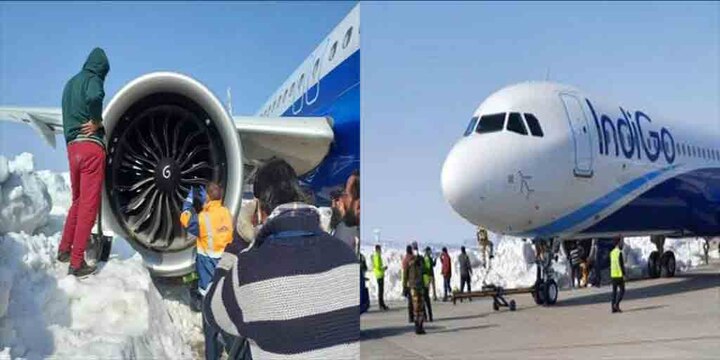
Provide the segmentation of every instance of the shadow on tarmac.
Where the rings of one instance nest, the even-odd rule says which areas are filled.
[[[406,325],[401,326],[378,328],[373,329],[361,330],[360,335],[360,340],[365,341],[400,335],[414,332],[414,327],[411,323]],[[426,323],[425,329],[428,334],[451,333],[497,327],[497,324],[490,324],[453,328],[448,328],[444,326],[435,326],[434,323]]]
[[[655,306],[651,306],[641,307],[636,308],[622,309],[623,313],[635,312],[642,311],[653,310],[667,307],[667,305],[653,305]]]
[[[627,288],[623,300],[641,299],[655,297],[667,296],[706,289],[716,287],[720,287],[720,274],[716,273],[692,273],[676,276],[676,279],[682,279],[671,283],[662,283],[646,287],[636,288]],[[558,307],[587,305],[610,302],[611,292],[603,292],[605,293],[594,294],[566,299],[559,299],[554,306]]]

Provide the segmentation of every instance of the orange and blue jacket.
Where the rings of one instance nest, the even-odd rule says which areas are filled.
[[[182,212],[180,218],[182,226],[186,228],[191,235],[197,236],[196,242],[198,255],[202,255],[217,259],[220,258],[227,245],[232,242],[233,234],[233,226],[232,217],[229,210],[225,207],[223,207],[220,200],[212,200],[205,204],[202,211],[196,215],[192,209],[188,209]],[[196,228],[197,234],[192,234]]]

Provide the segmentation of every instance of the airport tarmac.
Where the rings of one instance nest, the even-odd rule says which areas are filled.
[[[688,273],[678,274],[675,278],[651,279],[628,282],[621,314],[611,314],[609,301],[612,286],[561,291],[556,305],[549,307],[537,306],[529,294],[510,296],[518,305],[517,311],[511,313],[506,307],[496,312],[492,310],[492,298],[477,299],[472,302],[456,303],[433,302],[434,322],[426,324],[427,335],[417,336],[410,325],[405,302],[390,303],[391,310],[384,312],[377,311],[375,298],[372,310],[361,317],[361,354],[363,359],[515,359],[519,358],[550,359],[592,359],[601,358],[624,359],[652,358],[693,359],[717,359],[720,355],[720,261],[716,261],[707,266],[702,266]]]

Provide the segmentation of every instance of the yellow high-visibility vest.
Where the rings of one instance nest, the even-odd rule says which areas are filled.
[[[380,254],[376,252],[372,255],[373,270],[374,274],[377,279],[384,278],[384,274],[385,270],[384,268],[382,259]]]
[[[623,278],[623,271],[620,264],[620,256],[622,252],[619,248],[615,247],[610,253],[610,262],[611,278]]]

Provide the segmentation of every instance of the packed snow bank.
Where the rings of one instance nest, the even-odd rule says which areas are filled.
[[[10,233],[0,238],[0,349],[9,348],[10,356],[33,359],[51,357],[63,358],[76,357],[81,353],[83,358],[189,358],[190,349],[172,322],[161,298],[139,256],[124,260],[112,259],[102,267],[96,275],[80,280],[72,276],[67,276],[67,265],[55,261],[60,232],[52,236]]]
[[[34,171],[33,155],[24,152],[13,160],[8,162],[4,157],[0,156],[0,234],[11,232],[18,232],[33,233],[38,229],[46,225],[52,206],[52,202],[45,183]]]
[[[525,241],[518,238],[496,236],[493,240],[495,247],[495,257],[490,263],[490,269],[483,267],[481,251],[476,248],[467,248],[466,251],[470,259],[473,270],[471,278],[472,290],[481,290],[483,282],[509,288],[528,287],[533,285],[536,278],[535,255],[534,248],[530,241]],[[625,238],[624,256],[628,272],[631,277],[647,277],[647,259],[650,253],[655,250],[655,245],[649,241],[649,237]],[[695,238],[685,239],[666,239],[665,249],[674,251],[676,259],[677,271],[681,272],[704,263],[703,252],[703,241]],[[402,260],[406,249],[382,248],[383,263],[388,266],[385,276],[385,300],[402,300],[401,272]],[[559,287],[567,288],[570,284],[569,269],[566,255],[561,251],[553,267]],[[374,251],[374,245],[362,246],[362,251],[366,259],[368,270],[365,277],[369,279],[367,283],[372,301],[377,298],[377,286],[372,269],[371,255]],[[448,247],[452,266],[451,289],[459,289],[460,285],[459,266],[457,260],[460,253],[460,249]],[[442,298],[443,284],[439,254],[440,249],[433,248],[433,253],[438,256],[437,264],[434,270],[437,296]],[[710,255],[718,258],[718,252],[711,247]],[[420,243],[420,250],[424,249],[424,245]]]
[[[0,230],[0,359],[11,358],[118,358],[131,359],[154,358],[192,358],[189,338],[197,339],[198,328],[187,322],[195,322],[195,315],[183,311],[181,303],[173,308],[161,297],[141,259],[123,239],[115,238],[110,261],[102,266],[96,275],[80,280],[67,275],[67,265],[55,261],[63,224],[71,199],[69,176],[45,171],[34,171],[31,154],[24,154],[9,162],[0,156],[0,202],[1,222],[6,221],[10,213],[14,228]],[[14,191],[14,197],[5,196]]]

